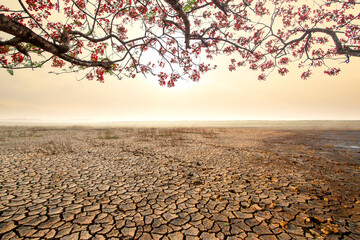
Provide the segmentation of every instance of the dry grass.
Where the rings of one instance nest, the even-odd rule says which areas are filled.
[[[175,128],[173,129],[167,129],[151,128],[147,128],[145,129],[138,129],[138,130],[135,135],[138,141],[144,142],[153,141],[160,141],[161,145],[166,145],[175,146],[181,144],[181,141],[185,140],[184,136],[183,135],[180,130]]]
[[[218,135],[215,131],[211,129],[201,128],[146,128],[144,129],[139,129],[137,132],[137,137],[141,140],[145,140],[154,139],[156,140],[170,137],[171,138],[181,140],[186,139],[185,136],[187,134],[198,134],[205,138],[216,138]]]
[[[99,138],[101,139],[110,140],[117,139],[120,137],[116,134],[115,129],[104,129],[106,130],[102,130],[99,134]]]
[[[131,136],[135,136],[137,140],[142,142],[157,141],[163,146],[178,146],[188,142],[193,142],[194,135],[199,135],[204,138],[217,138],[218,134],[214,130],[210,129],[202,128],[142,128],[144,129],[139,129]]]
[[[74,150],[70,143],[66,142],[55,142],[51,140],[41,146],[37,151],[39,153],[41,153],[47,155],[64,154],[69,153],[73,153],[74,151]]]
[[[10,129],[2,129],[1,133],[0,138],[5,139],[3,138],[8,138],[27,137],[42,137],[43,135],[44,134],[40,134],[39,131],[45,131],[39,128],[20,128],[15,130],[12,128],[8,128]]]
[[[216,133],[215,132],[215,131],[211,129],[207,129],[203,128],[202,130],[201,128],[201,135],[206,138],[217,138],[218,134]]]

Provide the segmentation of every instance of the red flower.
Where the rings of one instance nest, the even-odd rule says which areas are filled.
[[[309,70],[307,71],[302,73],[301,77],[304,81],[305,79],[306,81],[307,77],[308,79],[311,74],[311,71]]]
[[[20,63],[23,62],[24,59],[21,53],[18,53],[11,56],[12,57],[12,61],[16,63]]]

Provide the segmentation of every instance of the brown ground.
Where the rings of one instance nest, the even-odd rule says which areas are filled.
[[[11,128],[1,127],[0,135],[0,239],[110,239],[323,239],[360,239],[360,131],[290,130],[271,130],[251,128],[140,128],[106,129],[84,128]]]

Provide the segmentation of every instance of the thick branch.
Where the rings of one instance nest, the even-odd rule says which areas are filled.
[[[343,46],[340,40],[335,32],[329,29],[315,28],[311,29],[303,30],[298,30],[296,31],[301,31],[305,33],[299,38],[293,40],[288,43],[286,43],[284,47],[285,47],[299,41],[303,40],[306,36],[311,34],[312,33],[324,33],[330,36],[332,39],[336,47],[337,53],[340,54],[351,56],[360,57],[360,50],[355,50],[345,46]]]
[[[344,47],[341,43],[341,42],[336,33],[336,32],[333,31],[328,29],[314,28],[315,29],[310,29],[305,31],[309,33],[314,33],[319,32],[324,33],[330,36],[335,44],[337,51],[338,54],[342,54],[351,56],[360,57],[360,51]]]
[[[16,37],[22,42],[27,42],[32,44],[46,51],[54,54],[55,55],[59,55],[68,51],[69,47],[65,45],[57,45],[50,42],[38,35],[34,32],[25,26],[21,24],[2,14],[0,14],[0,30]]]
[[[20,45],[21,41],[19,38],[15,37],[11,39],[3,42],[1,40],[0,42],[0,46],[6,46],[10,45],[13,46],[20,52],[26,56],[30,56],[29,55],[26,50],[25,50],[23,46]]]
[[[227,13],[228,7],[226,3],[223,3],[217,0],[211,0],[215,5],[218,9],[219,8],[227,17]]]
[[[67,33],[65,29],[61,40],[64,41],[59,45],[50,42],[37,34],[25,26],[21,24],[2,14],[0,14],[0,30],[9,34],[15,36],[15,38],[1,43],[1,45],[9,45],[14,46],[18,48],[20,42],[25,42],[29,43],[57,56],[64,60],[74,64],[89,67],[99,67],[110,68],[112,63],[110,62],[99,62],[85,61],[73,58],[65,54],[66,52],[70,50],[67,37]]]
[[[186,48],[190,48],[190,23],[187,16],[178,0],[165,0],[178,14],[182,19],[184,23],[185,27],[185,42]]]
[[[179,26],[181,25],[170,20],[164,19],[163,22],[166,23],[171,24],[175,26],[179,29],[185,33],[185,29],[184,31],[183,27]]]

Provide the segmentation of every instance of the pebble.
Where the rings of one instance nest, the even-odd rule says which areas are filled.
[[[0,234],[3,234],[10,231],[16,227],[16,226],[13,221],[8,221],[10,222],[4,222],[0,223]]]

